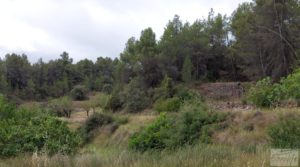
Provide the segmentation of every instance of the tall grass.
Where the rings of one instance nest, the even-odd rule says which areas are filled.
[[[24,156],[0,161],[0,167],[10,167],[14,166],[23,167],[63,167],[74,167],[72,166],[81,167],[197,167],[201,166],[210,167],[227,167],[229,166],[234,167],[247,166],[260,167],[269,166],[269,153],[266,148],[254,153],[252,152],[246,152],[239,148],[233,147],[214,145],[199,145],[195,146],[190,146],[174,151],[148,152],[143,153],[143,154],[126,150],[127,149],[117,151],[108,156],[100,153],[89,153],[73,156],[58,155],[51,157],[33,155],[35,156]]]

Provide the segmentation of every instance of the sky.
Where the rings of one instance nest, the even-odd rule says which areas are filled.
[[[99,57],[109,57],[113,58],[118,57],[123,50],[128,39],[133,36],[139,38],[140,32],[146,28],[151,27],[156,34],[157,40],[160,38],[168,21],[172,19],[175,14],[179,15],[183,22],[187,21],[191,23],[198,19],[206,18],[211,8],[217,13],[225,14],[229,17],[239,4],[248,0],[146,0],[0,0],[0,57],[2,58],[8,53],[26,54],[31,62],[36,62],[40,57],[45,61],[58,58],[63,51],[67,51],[74,60],[76,62],[85,58],[95,60]]]

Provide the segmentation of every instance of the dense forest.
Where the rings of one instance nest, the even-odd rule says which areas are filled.
[[[48,97],[57,97],[67,94],[76,85],[83,85],[90,90],[110,92],[127,84],[134,78],[139,78],[143,87],[147,89],[158,86],[166,75],[176,82],[209,81],[254,81],[269,76],[275,81],[293,71],[298,65],[298,57],[300,53],[300,20],[300,5],[298,0],[287,1],[281,0],[275,1],[257,0],[250,3],[243,3],[235,10],[231,17],[215,14],[212,9],[207,18],[197,20],[193,23],[182,22],[177,14],[166,26],[162,37],[158,40],[152,29],[148,28],[142,31],[139,40],[133,37],[129,39],[123,52],[115,59],[99,57],[96,62],[87,59],[74,63],[67,52],[62,53],[60,59],[44,62],[41,58],[37,63],[31,64],[25,55],[8,54],[0,62],[0,91],[5,94],[16,95],[25,99],[44,99]]]
[[[67,52],[63,52],[58,59],[46,62],[41,59],[34,63],[29,62],[25,54],[20,55],[13,53],[6,54],[0,61],[0,157],[13,164],[17,161],[23,165],[29,152],[34,164],[34,156],[41,159],[34,165],[28,161],[29,166],[38,166],[40,162],[54,166],[76,166],[78,162],[85,166],[142,166],[146,164],[150,166],[200,166],[249,166],[250,162],[256,166],[264,166],[266,160],[261,158],[269,158],[270,148],[300,148],[300,115],[298,110],[300,105],[300,69],[300,0],[254,0],[250,2],[244,2],[229,16],[215,13],[212,8],[207,17],[190,23],[183,22],[177,14],[166,24],[162,37],[158,37],[150,27],[142,30],[139,38],[129,38],[122,53],[116,59],[99,57],[96,61],[85,59],[75,62]],[[18,160],[18,156],[25,154],[25,159]],[[153,165],[161,160],[162,165]],[[68,157],[69,153],[77,156]]]

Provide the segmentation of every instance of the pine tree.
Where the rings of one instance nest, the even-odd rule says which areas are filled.
[[[192,81],[192,75],[193,65],[191,61],[190,57],[186,56],[184,62],[181,74],[182,76],[182,80],[186,83],[188,83]]]

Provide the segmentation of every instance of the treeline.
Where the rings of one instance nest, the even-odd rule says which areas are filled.
[[[34,64],[30,64],[25,55],[8,54],[0,63],[0,89],[1,93],[17,95],[23,98],[43,99],[49,97],[57,97],[67,94],[76,85],[83,85],[90,90],[102,91],[110,93],[114,90],[119,90],[135,78],[138,82],[131,84],[146,90],[157,87],[167,75],[175,82],[210,81],[220,80],[229,81],[256,80],[268,76],[275,80],[287,75],[298,66],[298,58],[300,51],[300,0],[255,0],[250,3],[243,3],[235,10],[231,17],[224,16],[220,14],[215,15],[213,10],[209,13],[207,18],[197,20],[193,23],[182,22],[177,14],[167,25],[161,38],[157,39],[152,29],[148,28],[142,31],[139,40],[133,37],[129,39],[124,50],[119,57],[113,60],[109,58],[98,58],[96,62],[85,59],[75,64],[66,52],[62,53],[61,58],[47,62],[40,60]]]

